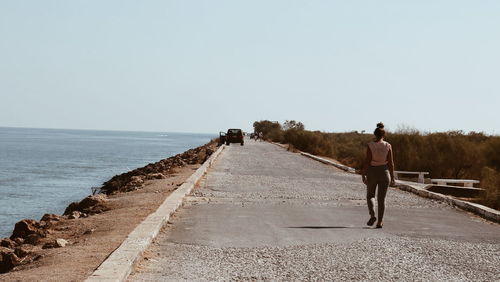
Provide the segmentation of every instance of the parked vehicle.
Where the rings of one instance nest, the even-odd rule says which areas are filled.
[[[226,141],[226,133],[224,132],[219,132],[219,139],[218,146],[219,146],[225,143]]]
[[[228,129],[226,136],[226,145],[230,145],[232,143],[240,143],[242,147],[244,144],[244,140],[243,133],[241,129]]]

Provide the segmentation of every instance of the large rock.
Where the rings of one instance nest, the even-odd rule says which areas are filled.
[[[14,249],[14,253],[20,258],[22,258],[33,253],[37,250],[39,249],[39,248],[29,244],[24,244]]]
[[[68,217],[70,219],[77,219],[81,217],[82,217],[83,214],[81,212],[77,211],[73,211]]]
[[[206,162],[204,161],[208,158],[207,155],[206,150],[200,150],[202,151],[198,152],[197,157],[196,159],[198,163],[201,163],[199,164]]]
[[[140,176],[132,176],[130,179],[130,183],[129,181],[128,186],[140,186],[144,183],[144,179]]]
[[[12,240],[8,238],[3,238],[5,239],[0,240],[0,246],[3,247],[13,249],[16,245],[15,241]]]
[[[150,180],[155,179],[164,179],[167,177],[164,174],[160,173],[151,173],[153,174],[148,174],[146,177],[146,179]]]
[[[61,247],[61,248],[66,246],[69,242],[64,239],[56,239],[56,245],[57,247]]]
[[[42,248],[42,249],[55,248],[61,248],[65,247],[68,243],[69,242],[64,239],[58,239],[51,241],[44,244]]]
[[[178,157],[180,158],[175,159],[175,164],[180,167],[185,166],[187,165],[186,160],[185,162],[182,158]]]
[[[65,215],[69,215],[73,213],[74,211],[78,211],[79,207],[79,202],[73,202],[69,204],[66,208],[63,214]]]
[[[51,228],[58,224],[58,223],[64,219],[64,218],[65,217],[54,214],[46,214],[41,218],[40,223],[45,225],[45,230],[46,228],[48,233],[49,232],[51,231],[47,228]]]
[[[0,247],[0,259],[4,254],[13,253],[14,251],[13,249],[4,247]]]
[[[119,191],[126,192],[136,190],[143,187],[145,181],[143,180],[147,178],[147,176],[139,175],[137,176],[132,176],[127,184],[119,189]],[[151,168],[149,168],[145,170],[148,172],[151,172],[155,170]]]
[[[37,221],[32,219],[25,219],[20,221],[15,224],[14,230],[10,238],[10,239],[14,239],[18,237],[21,238],[25,239],[30,235],[36,234],[40,237],[44,237],[45,236],[45,232],[43,229],[44,226]]]
[[[24,241],[26,244],[37,245],[42,237],[38,234],[31,234],[27,236]]]
[[[20,245],[24,243],[25,240],[22,238],[16,237],[18,238],[15,238],[13,239],[16,244],[16,245]]]
[[[96,195],[92,195],[85,198],[79,203],[79,207],[81,212],[85,212],[85,210],[90,209],[95,206],[107,202],[107,198],[106,195],[102,194],[98,194]]]
[[[98,194],[96,195],[92,195],[85,198],[81,201],[72,203],[65,209],[64,215],[71,215],[75,211],[83,213],[92,214],[99,213],[108,209],[105,205],[107,201],[107,196],[103,194]]]
[[[64,217],[54,214],[45,214],[41,219],[40,221],[49,222],[56,222],[60,221],[65,218]]]
[[[9,271],[16,266],[20,264],[20,260],[14,252],[14,250],[8,248],[2,247],[0,247],[0,273],[4,273]]]

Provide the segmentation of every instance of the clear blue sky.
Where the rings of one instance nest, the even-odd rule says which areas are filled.
[[[372,130],[378,121],[383,121],[390,130],[403,124],[430,131],[458,129],[500,134],[500,1],[425,0],[421,1],[161,1],[14,1],[0,0],[0,126],[196,132],[215,132],[230,127],[250,129],[253,121],[264,119],[283,121],[288,118],[302,121],[308,129],[328,131]]]

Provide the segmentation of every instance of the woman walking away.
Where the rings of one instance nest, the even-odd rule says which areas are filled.
[[[367,186],[367,201],[370,217],[370,218],[366,225],[372,226],[377,221],[376,228],[382,228],[383,224],[383,219],[385,207],[385,199],[389,183],[392,187],[394,184],[394,168],[392,146],[388,142],[384,141],[385,133],[383,122],[379,122],[374,132],[375,140],[368,144],[366,155],[366,160],[362,172],[362,180]],[[378,222],[375,216],[374,205],[374,199],[376,189],[377,191],[378,213]]]

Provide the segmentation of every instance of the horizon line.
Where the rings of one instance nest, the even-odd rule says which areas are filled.
[[[102,129],[80,128],[61,128],[53,127],[55,128],[45,127],[33,127],[27,126],[29,127],[19,126],[8,126],[0,125],[0,128],[21,129],[36,129],[57,130],[71,130],[92,131],[103,131],[120,132],[151,133],[168,133],[189,134],[200,134],[209,135],[213,134],[216,137],[217,133],[196,132],[192,132],[170,131],[164,131],[142,130],[130,130],[108,129]]]

